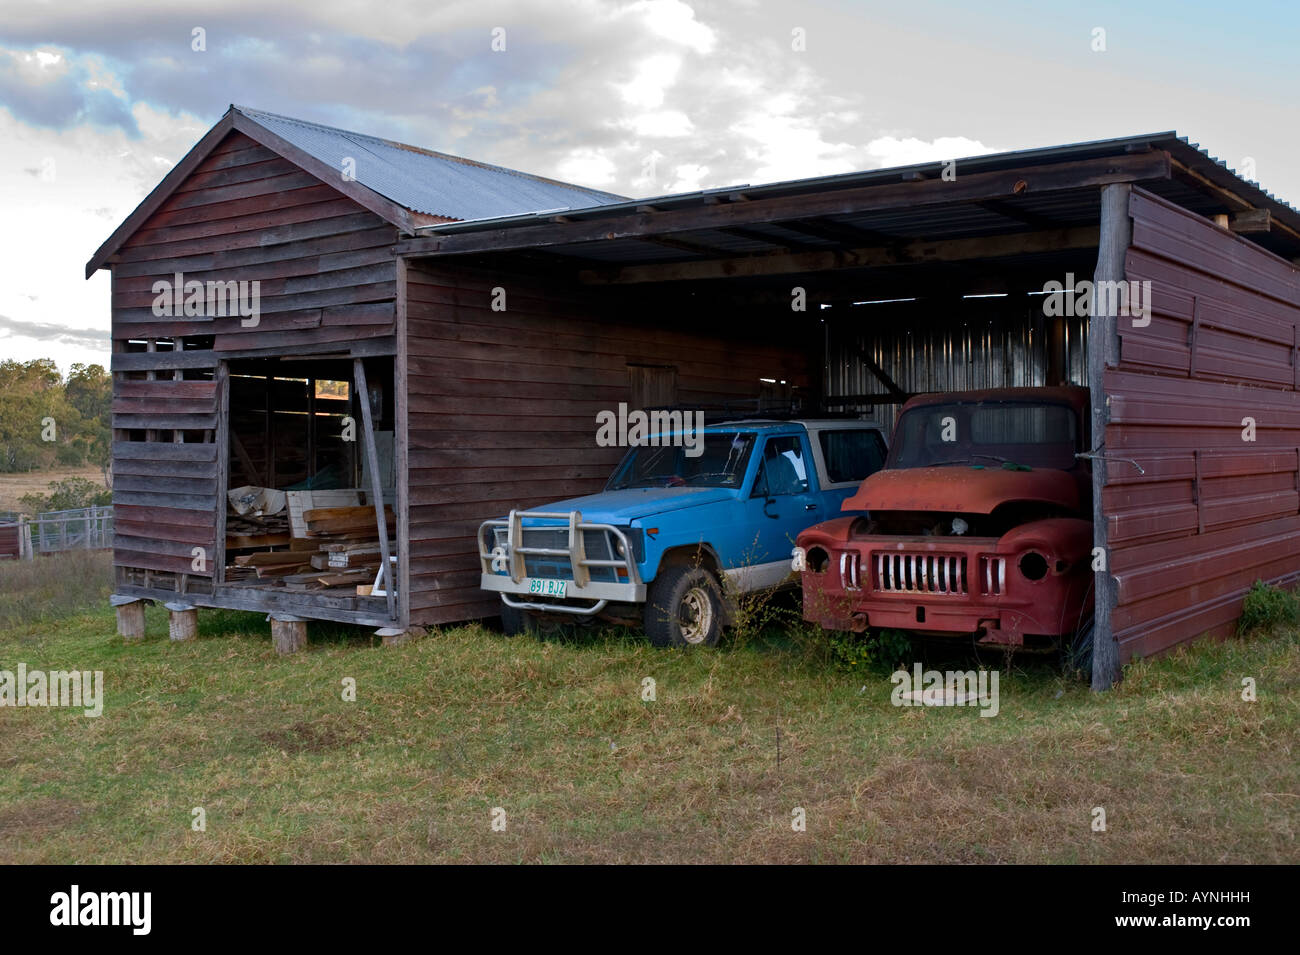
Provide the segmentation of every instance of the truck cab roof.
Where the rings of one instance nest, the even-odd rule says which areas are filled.
[[[820,430],[858,428],[866,428],[884,431],[881,426],[859,419],[844,418],[806,419],[783,419],[745,418],[713,423],[705,426],[704,432],[720,432],[741,429],[760,431],[769,431],[784,428],[803,428],[809,430]]]

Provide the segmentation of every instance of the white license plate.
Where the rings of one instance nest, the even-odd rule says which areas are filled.
[[[565,598],[567,591],[567,580],[530,578],[527,581],[529,595]]]

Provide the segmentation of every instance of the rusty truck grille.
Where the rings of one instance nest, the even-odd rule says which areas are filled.
[[[874,553],[875,590],[889,593],[911,593],[963,595],[967,593],[967,559],[965,555],[915,554],[896,552]]]
[[[983,588],[983,592],[987,595],[1000,595],[1006,592],[1006,560],[1001,557],[982,555],[978,558]]]

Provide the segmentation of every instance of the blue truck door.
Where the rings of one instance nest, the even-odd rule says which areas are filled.
[[[751,539],[736,564],[767,564],[781,561],[788,562],[795,538],[802,530],[827,518],[818,490],[815,469],[804,435],[778,435],[765,438],[761,451],[761,459],[753,490],[746,504],[746,517]]]

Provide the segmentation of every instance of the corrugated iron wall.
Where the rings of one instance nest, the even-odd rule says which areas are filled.
[[[1112,572],[1119,588],[1112,623],[1123,659],[1155,653],[1202,634],[1228,632],[1239,615],[1243,596],[1255,579],[1290,584],[1300,579],[1300,339],[1300,271],[1284,260],[1202,218],[1136,188],[1129,203],[1134,231],[1126,262],[1128,280],[1150,281],[1153,314],[1148,327],[1134,327],[1130,319],[1120,318],[1120,361],[1103,375],[1110,413],[1105,449],[1112,455],[1135,458],[1145,473],[1112,458],[1106,464],[1107,485],[1103,494]]]
[[[840,306],[824,310],[827,328],[825,386],[828,401],[848,396],[888,394],[888,390],[863,360],[864,352],[908,394],[1047,384],[1048,362],[1046,324],[1040,295],[1021,295],[1013,297],[955,299],[943,307],[931,300]],[[1086,318],[1068,318],[1064,320],[1065,369],[1070,383],[1086,385]],[[849,404],[845,408],[872,415],[872,421],[891,428],[900,405]]]

